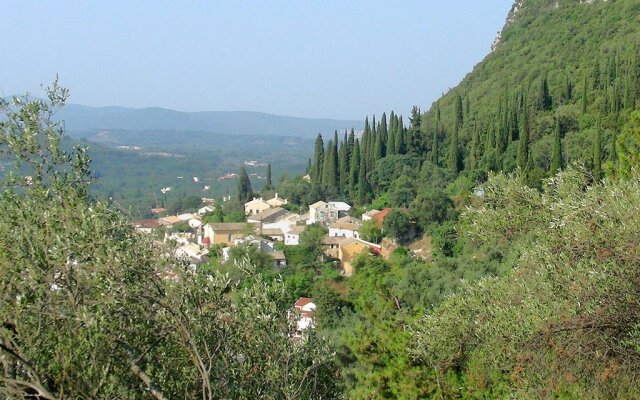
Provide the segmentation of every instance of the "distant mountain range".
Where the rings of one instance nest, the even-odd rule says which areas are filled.
[[[66,130],[72,136],[79,136],[81,132],[90,137],[100,131],[118,130],[137,131],[198,131],[237,136],[244,135],[292,136],[309,138],[321,133],[326,136],[337,130],[341,132],[347,129],[361,129],[362,122],[354,120],[316,119],[273,115],[264,113],[239,111],[235,112],[219,111],[193,112],[183,112],[161,108],[92,107],[74,104],[67,104],[58,116],[65,121]]]

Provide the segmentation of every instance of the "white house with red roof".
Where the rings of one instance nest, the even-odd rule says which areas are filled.
[[[314,314],[316,307],[315,303],[313,303],[312,299],[305,297],[300,297],[294,304],[294,308],[295,312],[291,318],[296,318],[296,330],[293,336],[298,338],[303,337],[305,330],[315,327],[314,318]]]

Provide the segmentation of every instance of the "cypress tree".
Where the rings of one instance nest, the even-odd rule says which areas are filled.
[[[602,169],[601,164],[602,160],[601,149],[602,144],[601,143],[601,139],[600,124],[598,123],[595,133],[594,147],[593,154],[594,159],[593,162],[594,167],[593,168],[593,177],[596,182],[600,181],[602,177]]]
[[[468,93],[465,97],[465,119],[468,120],[469,120],[471,114],[470,105],[470,101]]]
[[[407,131],[407,153],[411,154],[420,155],[424,152],[424,143],[420,129],[421,125],[421,115],[420,110],[417,106],[413,106],[411,113],[410,120],[410,125]]]
[[[388,136],[386,144],[386,155],[396,154],[396,142],[397,122],[397,118],[392,110],[391,112],[389,122],[389,127]]]
[[[336,148],[332,140],[330,140],[327,146],[326,154],[324,160],[323,171],[322,184],[332,188],[337,188],[337,173],[338,165],[337,154]]]
[[[435,129],[433,131],[432,150],[431,159],[432,163],[436,166],[439,166],[439,133],[440,129],[439,122],[437,122],[436,125]]]
[[[338,164],[339,162],[339,191],[345,191],[349,183],[349,158],[347,141],[344,140],[341,145],[339,151]]]
[[[243,206],[246,202],[250,201],[253,194],[251,183],[248,175],[243,164],[240,170],[238,181],[238,193],[237,198],[239,203]]]
[[[386,150],[388,137],[388,130],[386,113],[384,112],[383,112],[380,123],[379,131],[378,133],[381,137],[382,152],[382,156],[383,158],[386,154]]]
[[[526,171],[528,163],[529,151],[529,137],[530,131],[528,110],[526,106],[526,96],[525,99],[522,114],[522,121],[518,144],[516,160],[516,164],[522,171]]]
[[[592,89],[597,90],[601,89],[601,80],[600,63],[598,59],[596,57],[594,64],[594,66],[592,72]]]
[[[353,128],[352,128],[349,133],[347,141],[348,149],[348,153],[349,159],[350,159],[354,150],[355,142],[355,133]]]
[[[582,96],[582,114],[585,114],[587,111],[587,101],[588,103],[587,94],[587,77],[585,72],[583,79]]]
[[[463,125],[464,119],[463,114],[463,110],[462,99],[460,95],[456,95],[455,106],[455,132],[459,132]]]
[[[608,159],[610,163],[615,164],[617,161],[617,144],[616,146],[617,135],[615,131],[613,131],[611,136],[611,140],[609,144],[609,150]]]
[[[350,161],[349,180],[349,191],[352,198],[355,198],[355,194],[357,190],[358,186],[359,168],[361,163],[360,158],[360,151],[359,140],[356,139],[354,145]]]
[[[459,166],[460,162],[459,157],[458,130],[454,127],[452,137],[450,143],[449,154],[448,167],[451,171],[455,172],[459,172]]]
[[[366,176],[367,171],[366,166],[366,160],[361,157],[359,169],[358,174],[359,172],[358,179],[358,204],[361,205],[368,203],[369,193],[370,190]]]
[[[471,147],[471,152],[469,156],[471,169],[476,169],[477,165],[480,158],[480,139],[478,123],[476,120],[473,126],[473,128]]]
[[[311,167],[311,173],[312,182],[318,184],[322,182],[322,169],[324,162],[324,145],[323,140],[321,134],[318,134],[315,142],[314,149],[313,163]]]
[[[549,91],[547,76],[546,72],[540,82],[540,86],[538,96],[538,104],[539,110],[547,111],[551,109],[552,105],[552,100]]]
[[[272,189],[272,181],[271,166],[269,162],[267,165],[266,180],[266,184],[265,188],[268,190]]]
[[[375,150],[374,151],[374,162],[384,157],[385,155],[384,145],[383,140],[384,142],[383,136],[381,131],[376,134],[376,138],[374,146]]]
[[[396,142],[395,146],[396,150],[395,149],[396,154],[405,154],[406,150],[405,141],[405,132],[402,115],[398,118],[398,122],[396,134]]]
[[[556,128],[554,135],[554,140],[552,148],[550,171],[551,175],[555,175],[557,172],[563,168],[562,146],[561,139],[561,132],[560,128],[559,117],[557,117],[557,121]]]
[[[335,182],[334,187],[338,188],[340,180],[339,173],[339,158],[338,143],[339,145],[337,130],[334,131],[333,148],[333,155],[335,167],[334,168],[334,180]]]

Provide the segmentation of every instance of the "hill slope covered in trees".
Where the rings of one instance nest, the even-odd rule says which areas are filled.
[[[345,199],[365,209],[391,207],[380,232],[360,232],[368,239],[386,235],[400,246],[387,260],[366,255],[354,262],[354,275],[348,280],[314,288],[319,305],[319,329],[337,343],[341,372],[348,398],[637,398],[640,319],[638,293],[638,169],[640,162],[640,5],[637,1],[517,0],[491,54],[425,112],[415,106],[406,120],[394,112],[366,119],[362,136],[348,133],[317,138],[308,169],[312,182],[285,181],[278,190],[292,201],[309,204],[322,199]],[[431,260],[418,260],[402,247],[423,233],[433,244]]]

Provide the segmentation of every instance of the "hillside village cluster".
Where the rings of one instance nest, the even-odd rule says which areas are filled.
[[[371,210],[361,215],[360,219],[347,215],[352,207],[345,202],[335,201],[319,201],[310,205],[307,213],[301,215],[282,208],[289,202],[276,194],[272,199],[254,198],[243,205],[247,222],[233,223],[202,223],[204,216],[216,210],[210,198],[206,204],[195,212],[167,216],[156,219],[146,219],[133,222],[136,230],[149,234],[164,230],[163,244],[169,245],[176,256],[188,259],[193,269],[208,261],[210,252],[217,251],[216,257],[222,262],[230,261],[231,248],[242,245],[253,246],[259,252],[271,256],[274,268],[287,266],[286,254],[275,245],[278,241],[286,246],[295,246],[300,244],[300,236],[309,225],[316,224],[328,228],[328,234],[323,240],[323,257],[327,260],[334,260],[341,270],[343,276],[348,277],[353,274],[352,262],[358,254],[369,253],[387,256],[394,249],[362,240],[359,230],[363,222],[373,220],[380,228],[390,209]],[[294,305],[298,335],[313,325],[313,312],[316,306],[310,298],[299,298]],[[179,224],[183,227],[188,225],[188,229],[173,230]]]

